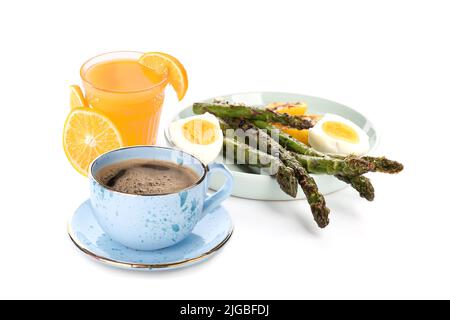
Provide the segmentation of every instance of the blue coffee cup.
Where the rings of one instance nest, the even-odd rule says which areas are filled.
[[[115,241],[133,249],[142,250],[154,250],[172,246],[186,238],[192,231],[198,222],[207,214],[214,214],[213,210],[223,201],[230,196],[233,183],[233,177],[227,168],[221,163],[213,163],[206,166],[199,160],[193,156],[182,151],[170,148],[155,146],[134,146],[113,150],[100,156],[92,162],[89,171],[90,199],[95,217],[102,229]],[[199,176],[199,180],[193,185],[183,190],[173,193],[153,195],[138,195],[119,192],[101,184],[96,178],[96,174],[104,167],[115,163],[134,159],[142,159],[163,160],[189,167]],[[222,173],[226,178],[224,185],[214,193],[208,196],[208,177],[214,173]]]

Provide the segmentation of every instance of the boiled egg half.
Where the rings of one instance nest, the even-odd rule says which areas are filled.
[[[362,155],[368,152],[370,148],[368,135],[359,127],[349,120],[334,114],[326,114],[318,121],[314,127],[309,130],[308,141],[311,147],[320,152],[328,154],[333,154],[346,156],[351,154],[356,155]]]
[[[184,151],[193,155],[199,159],[205,164],[207,164],[215,160],[215,159],[221,151],[223,140],[222,133],[218,119],[213,115],[209,113],[190,117],[178,120],[170,124],[169,129],[170,138],[174,145]]]

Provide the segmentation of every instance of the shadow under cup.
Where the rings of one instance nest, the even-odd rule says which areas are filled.
[[[80,70],[80,74],[85,92],[86,100],[92,108],[101,112],[107,116],[115,125],[121,134],[123,142],[125,146],[139,145],[154,145],[156,141],[158,130],[162,106],[164,101],[164,91],[168,81],[167,76],[162,76],[154,74],[153,84],[148,86],[149,87],[124,90],[119,90],[115,88],[105,87],[89,78],[89,71],[96,68],[102,64],[111,62],[130,61],[135,61],[138,65],[138,60],[143,54],[142,52],[126,51],[121,51],[102,54],[90,59],[83,64]],[[104,77],[114,77],[114,74],[105,74]]]
[[[211,169],[207,167],[198,159],[187,153],[170,148],[151,146],[137,146],[119,149],[106,153],[95,160],[91,165],[89,173],[90,195],[91,204],[96,219],[101,227],[113,240],[133,249],[142,250],[154,250],[164,248],[175,244],[186,238],[205,214],[210,212],[216,206],[230,195],[232,186],[232,175],[222,164],[210,164]],[[191,168],[199,176],[199,180],[193,185],[179,192],[159,195],[141,195],[129,194],[115,191],[99,183],[95,177],[99,170],[111,164],[132,159],[164,160]],[[227,181],[221,189],[212,195],[207,195],[207,176],[214,170],[222,171],[227,177]]]

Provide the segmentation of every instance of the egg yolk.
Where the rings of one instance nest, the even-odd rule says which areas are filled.
[[[216,139],[216,133],[215,126],[210,122],[200,119],[196,119],[188,121],[184,124],[182,128],[184,137],[192,143],[197,144],[203,145],[207,145],[213,143]]]
[[[330,136],[334,138],[346,141],[355,144],[359,142],[359,137],[357,133],[354,129],[347,125],[339,122],[332,121],[328,121],[324,123],[323,122],[322,128],[325,133]]]

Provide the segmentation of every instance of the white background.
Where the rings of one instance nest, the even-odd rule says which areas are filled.
[[[260,1],[41,1],[2,1],[0,5],[0,109],[1,168],[0,181],[0,298],[236,298],[450,298],[450,283],[448,183],[449,93],[450,56],[449,41],[450,22],[447,1]],[[172,91],[168,90],[161,127],[179,110],[193,101],[233,92],[268,90],[294,92],[324,97],[358,109],[374,122],[382,137],[379,153],[404,162],[405,170],[399,176],[372,175],[377,197],[373,203],[365,202],[350,188],[326,197],[332,213],[330,226],[324,230],[317,230],[305,201],[265,202],[233,198],[224,203],[235,223],[235,234],[221,253],[205,263],[187,269],[158,273],[143,273],[113,269],[89,260],[74,248],[66,233],[66,223],[73,212],[88,196],[87,180],[71,168],[61,147],[63,123],[68,112],[69,84],[79,83],[78,69],[85,60],[96,54],[116,50],[165,51],[178,57],[187,67],[191,86],[184,101],[178,104]]]

